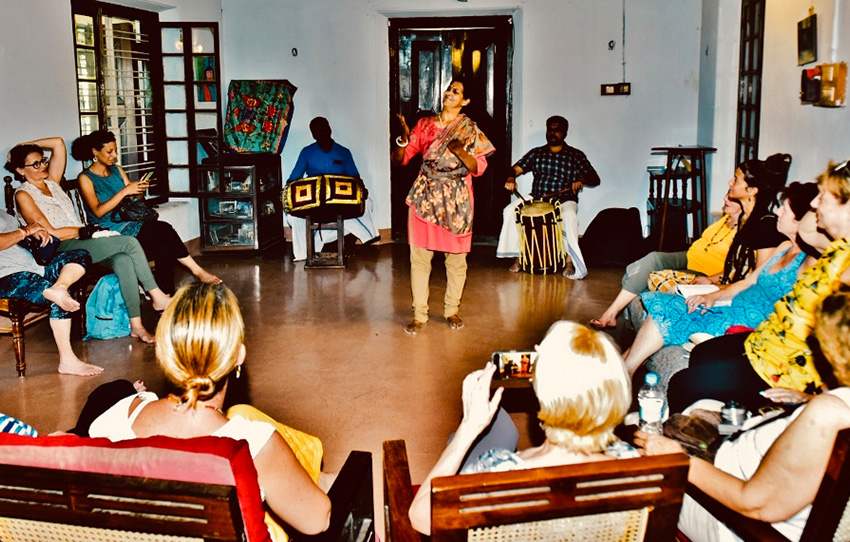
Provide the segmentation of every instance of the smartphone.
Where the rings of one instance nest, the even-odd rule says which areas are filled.
[[[537,359],[538,353],[534,351],[497,351],[492,354],[492,361],[497,368],[497,378],[504,379],[512,378],[531,379]]]

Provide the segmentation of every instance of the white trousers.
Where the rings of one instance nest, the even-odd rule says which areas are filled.
[[[352,234],[364,243],[374,240],[378,235],[372,216],[371,200],[367,200],[364,214],[360,217],[344,220],[344,233]],[[301,218],[285,214],[285,222],[291,228],[294,260],[299,261],[305,260],[307,256],[306,231],[306,220]],[[314,235],[314,248],[316,252],[320,251],[326,243],[337,241],[337,233],[335,229],[316,231]]]
[[[564,237],[566,248],[575,268],[575,278],[584,278],[587,274],[587,268],[580,250],[578,235],[577,203],[573,201],[567,201],[560,204]],[[516,222],[515,212],[522,200],[516,198],[503,209],[503,220],[496,255],[500,258],[519,258],[520,240]]]

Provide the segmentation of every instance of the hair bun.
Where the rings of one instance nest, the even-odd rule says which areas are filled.
[[[766,180],[774,188],[779,189],[785,186],[792,161],[791,155],[783,153],[776,153],[764,160],[763,165]]]
[[[90,160],[94,157],[91,150],[90,135],[84,135],[77,138],[72,142],[71,149],[71,154],[73,158],[79,161]]]

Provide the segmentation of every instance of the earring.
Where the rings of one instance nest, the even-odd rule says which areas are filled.
[[[236,366],[236,379],[239,379],[241,376],[242,366],[241,364]]]

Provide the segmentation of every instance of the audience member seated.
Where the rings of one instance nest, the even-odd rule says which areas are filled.
[[[468,459],[461,472],[477,472],[545,467],[614,459],[613,450],[609,449],[617,440],[613,433],[614,428],[622,422],[631,402],[630,382],[617,348],[602,334],[574,322],[560,321],[552,325],[542,342],[536,347],[538,358],[534,368],[533,387],[540,405],[539,417],[546,436],[543,445],[515,453],[516,429],[502,409],[492,426],[488,429],[497,411],[502,394],[501,387],[490,397],[490,384],[496,368],[493,363],[468,375],[462,384],[463,418],[447,447],[420,487],[411,505],[409,513],[412,526],[421,533],[430,534],[430,505],[431,479],[456,474],[468,455]],[[480,435],[481,440],[475,448],[489,450],[479,456],[469,451]]]
[[[644,293],[641,297],[649,316],[642,325],[632,346],[625,355],[626,366],[632,375],[648,357],[665,345],[684,344],[693,333],[706,333],[716,336],[724,334],[728,328],[735,325],[753,327],[762,322],[770,313],[774,304],[791,289],[806,260],[809,265],[813,262],[797,243],[799,222],[810,210],[810,202],[819,193],[814,183],[793,183],[784,191],[782,204],[779,209],[777,229],[788,239],[777,247],[771,257],[743,279],[712,293],[685,298],[680,295],[657,292]],[[718,302],[732,302],[720,306]]]
[[[121,206],[136,196],[143,197],[150,184],[149,180],[131,181],[122,167],[117,164],[118,156],[115,135],[107,130],[98,130],[75,140],[72,145],[72,155],[79,161],[92,161],[92,165],[79,175],[79,189],[86,206],[86,212],[89,222],[130,237],[135,237],[142,247],[147,258],[155,263],[153,272],[156,282],[165,293],[173,294],[175,290],[174,272],[178,263],[184,266],[201,282],[212,283],[221,282],[218,277],[208,272],[195,261],[174,229],[169,223],[159,220],[131,221],[119,214]]]
[[[802,273],[789,293],[776,303],[771,314],[753,332],[714,338],[695,347],[691,354],[688,369],[674,375],[669,383],[668,396],[671,411],[675,413],[699,398],[712,398],[722,401],[735,400],[752,407],[758,392],[763,391],[767,397],[784,402],[803,402],[823,388],[823,382],[813,360],[812,351],[807,341],[811,336],[815,307],[841,283],[850,281],[850,169],[846,162],[838,166],[831,164],[818,178],[819,193],[810,205],[816,209],[817,223],[834,241],[822,251],[820,259]]]
[[[840,387],[824,393],[788,414],[759,416],[748,421],[743,432],[730,438],[720,446],[712,463],[696,457],[690,457],[689,482],[725,506],[745,516],[771,523],[784,536],[793,541],[799,540],[828,463],[837,433],[850,426],[850,303],[850,290],[844,289],[824,300],[815,320],[816,336]],[[691,498],[686,496],[679,519],[679,529],[693,542],[739,539]],[[649,455],[680,452],[684,449],[676,442],[665,437],[637,432],[635,442]]]
[[[254,459],[265,501],[273,513],[295,529],[306,534],[319,533],[328,527],[331,501],[317,485],[321,460],[321,444],[317,439],[280,424],[248,405],[230,407],[226,417],[222,410],[230,379],[240,377],[246,356],[243,320],[234,294],[223,285],[193,283],[178,290],[172,302],[164,312],[157,328],[156,353],[158,363],[168,378],[183,394],[179,397],[172,395],[160,399],[154,393],[144,392],[124,398],[95,419],[88,428],[90,437],[105,437],[115,441],[159,435],[187,438],[209,435],[247,440]],[[274,540],[284,540],[286,536],[268,515],[267,523]]]
[[[711,284],[720,284],[725,260],[738,227],[739,218],[742,213],[741,205],[736,201],[731,200],[727,192],[723,207],[723,217],[705,229],[701,237],[692,244],[687,251],[677,252],[652,252],[627,266],[621,281],[621,289],[615,298],[598,319],[592,319],[589,324],[596,329],[612,328],[616,326],[617,317],[640,293],[647,289],[651,273],[669,270],[687,270],[683,275],[688,277],[688,283]]]
[[[88,251],[93,263],[103,263],[109,266],[118,277],[121,291],[130,317],[131,335],[147,343],[152,343],[155,339],[144,327],[141,317],[141,305],[138,286],[139,282],[151,297],[154,309],[164,310],[171,298],[159,288],[152,274],[143,250],[134,237],[118,236],[92,238],[94,228],[84,225],[79,218],[70,199],[58,184],[64,175],[67,159],[65,144],[61,137],[52,137],[16,145],[10,152],[8,161],[5,166],[22,184],[15,193],[15,199],[19,213],[27,224],[41,226],[50,234],[57,237],[62,241],[59,247],[60,252],[79,249]],[[44,157],[44,148],[51,151],[50,159]]]
[[[50,325],[59,353],[58,372],[65,374],[87,376],[99,374],[103,368],[81,361],[74,352],[70,341],[71,325],[71,313],[80,309],[80,303],[69,294],[68,288],[82,277],[91,260],[86,250],[70,250],[56,254],[45,266],[39,265],[29,251],[17,244],[28,238],[34,243],[44,246],[54,241],[42,226],[34,225],[21,228],[16,220],[4,212],[0,212],[0,278],[0,297],[19,299],[38,305],[50,304]]]

